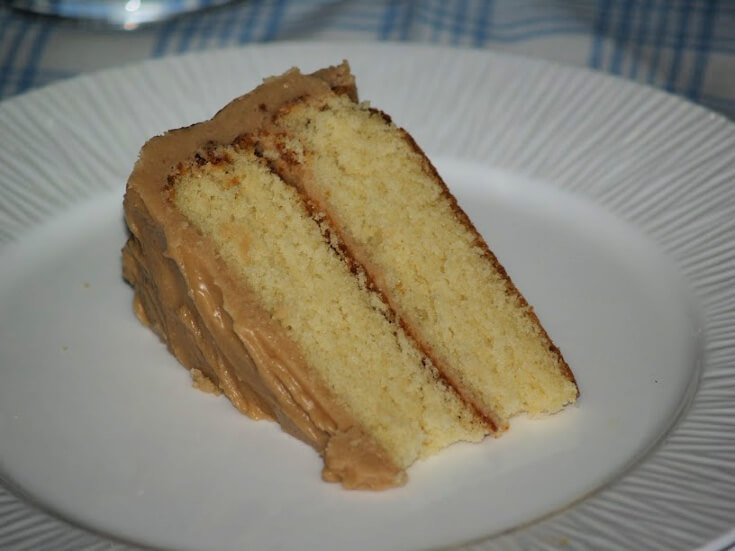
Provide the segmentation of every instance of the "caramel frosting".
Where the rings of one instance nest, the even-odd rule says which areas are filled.
[[[242,280],[231,275],[208,238],[202,236],[169,200],[169,176],[207,146],[232,143],[239,137],[270,126],[274,114],[284,105],[302,96],[338,92],[356,99],[356,90],[347,63],[305,76],[294,69],[277,78],[268,79],[254,91],[231,102],[208,121],[157,136],[145,144],[128,182],[123,206],[130,236],[123,250],[123,276],[134,288],[134,310],[141,321],[155,331],[179,361],[197,377],[199,386],[205,386],[200,377],[210,379],[241,412],[255,419],[275,419],[285,431],[314,447],[324,457],[323,479],[340,482],[347,488],[382,489],[405,483],[406,473],[392,463],[380,445],[363,430],[309,369],[296,347],[260,305],[258,299]]]

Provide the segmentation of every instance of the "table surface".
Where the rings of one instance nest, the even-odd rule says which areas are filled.
[[[351,0],[253,0],[235,2],[154,25],[130,26],[130,30],[114,30],[29,14],[0,6],[0,99],[6,99],[56,81],[92,71],[147,59],[257,42],[319,40],[342,41],[393,41],[449,45],[462,48],[488,49],[541,58],[568,65],[591,68],[672,92],[735,120],[735,2],[727,0],[427,0],[381,0],[366,2]],[[707,549],[726,549],[735,538],[735,531]],[[183,2],[206,4],[214,0],[171,0],[179,5]],[[147,1],[128,1],[131,10]],[[75,5],[79,1],[59,0],[58,4]]]

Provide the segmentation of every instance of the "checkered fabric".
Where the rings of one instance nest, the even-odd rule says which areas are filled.
[[[142,27],[134,31],[96,30],[47,17],[36,17],[0,6],[0,99],[77,74],[124,63],[185,52],[255,42],[282,40],[340,40],[417,42],[506,51],[604,71],[674,92],[735,119],[735,0],[418,0],[338,1],[316,0],[250,0],[231,3],[193,16],[184,16],[156,26]],[[83,0],[57,0],[53,5],[66,7],[66,13],[73,14]],[[213,0],[169,0],[180,8],[182,2],[210,4]]]

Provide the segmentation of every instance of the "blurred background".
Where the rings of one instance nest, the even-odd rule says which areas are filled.
[[[70,76],[140,60],[256,42],[315,40],[391,41],[439,44],[463,48],[483,48],[530,56],[614,74],[672,92],[735,119],[735,0],[378,0],[374,1],[280,0],[90,0],[0,0],[0,100]]]

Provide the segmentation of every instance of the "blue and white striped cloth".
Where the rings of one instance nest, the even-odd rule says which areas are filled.
[[[373,1],[341,0],[248,0],[129,32],[92,29],[50,18],[35,17],[0,6],[0,98],[6,98],[72,75],[148,58],[254,42],[282,40],[314,40],[405,41],[491,49],[523,54],[612,73],[679,94],[735,119],[735,0],[381,0]],[[56,0],[55,5],[69,4],[72,11],[81,1]],[[175,4],[185,2],[210,3],[214,0],[170,0]]]

